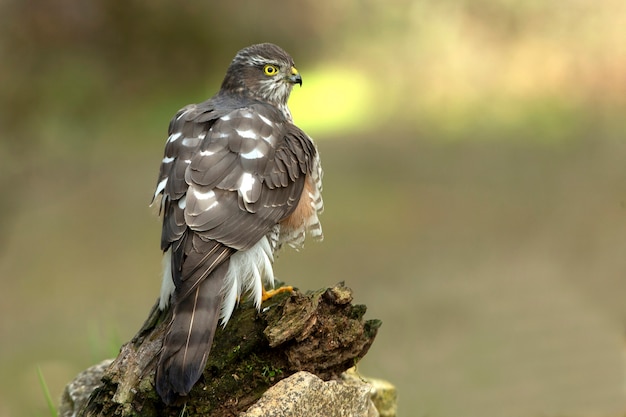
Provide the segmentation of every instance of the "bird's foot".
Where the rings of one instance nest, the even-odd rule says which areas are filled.
[[[291,286],[284,286],[274,289],[272,289],[268,291],[263,287],[262,296],[262,301],[265,301],[273,297],[278,294],[285,292],[293,292],[293,287]]]

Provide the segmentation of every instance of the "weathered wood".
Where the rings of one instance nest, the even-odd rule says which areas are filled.
[[[333,288],[303,294],[297,290],[291,294],[281,294],[264,303],[260,313],[248,302],[236,309],[226,328],[218,328],[203,376],[187,397],[181,398],[180,404],[168,407],[163,404],[154,389],[154,375],[157,356],[162,344],[169,312],[159,312],[156,304],[143,327],[131,341],[122,346],[120,353],[105,373],[102,386],[96,389],[78,416],[175,416],[186,415],[234,416],[248,408],[271,386],[280,380],[302,370],[308,371],[326,380],[333,378],[352,366],[366,354],[374,339],[381,322],[377,320],[364,321],[365,305],[351,305],[352,291],[341,283]]]

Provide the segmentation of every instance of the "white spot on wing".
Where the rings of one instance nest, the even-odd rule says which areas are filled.
[[[257,149],[253,149],[252,151],[240,154],[242,155],[240,156],[246,159],[257,159],[261,158],[265,156],[261,151]]]
[[[203,156],[210,156],[214,154],[215,152],[207,150],[204,150],[200,152],[200,155]]]
[[[155,191],[154,197],[156,198],[156,196],[162,192],[163,192],[168,180],[168,177],[165,178],[159,182]]]
[[[182,133],[178,132],[176,133],[172,133],[174,134],[170,135],[167,141],[169,143],[173,142],[180,138],[182,135]]]
[[[193,191],[194,197],[198,200],[206,200],[215,198],[215,193],[212,189],[206,192],[201,192],[194,188]]]
[[[236,131],[238,135],[244,138],[253,139],[257,139],[258,137],[257,133],[253,130],[252,129],[242,130],[237,129]]]
[[[266,124],[271,127],[275,124],[272,121],[260,114],[256,115]]]
[[[183,210],[185,209],[186,205],[186,196],[184,196],[179,200],[178,201],[178,207]]]
[[[192,147],[196,146],[198,144],[199,140],[198,138],[185,138],[182,140],[182,144],[183,146]]]
[[[193,195],[198,201],[204,201],[213,200],[209,205],[203,208],[204,212],[210,210],[214,208],[219,204],[216,198],[214,191],[210,190],[207,192],[201,192],[194,188],[192,189]]]
[[[220,117],[220,120],[224,121],[228,121],[232,119],[231,118],[230,115],[227,115]]]
[[[256,180],[252,174],[247,172],[245,172],[242,177],[241,184],[239,187],[239,190],[242,195],[246,201],[249,201],[249,195],[248,195],[252,190],[253,187],[256,182]]]
[[[212,132],[212,138],[215,139],[222,139],[230,137],[228,136],[230,135],[226,132]]]
[[[164,157],[162,161],[162,163],[166,164],[170,163],[175,160],[175,157]]]
[[[276,143],[275,136],[271,134],[267,136],[262,136],[262,139],[271,145],[274,145],[275,141]]]

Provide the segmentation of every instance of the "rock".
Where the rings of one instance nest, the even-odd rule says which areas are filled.
[[[265,392],[261,398],[244,413],[240,417],[359,417],[376,417],[378,414],[370,399],[371,386],[366,383],[345,382],[340,380],[325,381],[306,371],[300,371],[280,381]]]
[[[397,403],[396,388],[389,382],[379,379],[362,377],[356,371],[354,367],[343,373],[340,380],[324,381],[311,373],[302,371],[280,381],[266,391],[261,398],[239,417],[296,417],[300,416],[313,417],[319,416],[330,417],[350,416],[355,417],[395,417],[397,412]],[[83,371],[71,382],[65,388],[58,412],[60,417],[74,417],[86,403],[93,390],[102,385],[101,379],[106,369],[114,360],[108,359]]]
[[[59,417],[71,417],[76,416],[79,411],[86,404],[89,397],[96,388],[102,385],[102,377],[105,371],[113,361],[112,359],[107,359],[81,372],[66,386],[62,395],[58,413]]]
[[[371,387],[370,397],[380,416],[381,417],[395,417],[397,414],[397,391],[395,386],[389,382],[385,380],[367,377],[364,377],[358,374],[354,366],[342,374],[342,379],[349,383],[356,383],[360,384],[364,383],[368,383]]]

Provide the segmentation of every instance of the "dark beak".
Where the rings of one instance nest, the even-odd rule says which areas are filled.
[[[291,74],[288,78],[289,82],[291,82],[293,84],[300,84],[298,85],[302,86],[302,78],[295,67],[292,67],[291,70]]]

